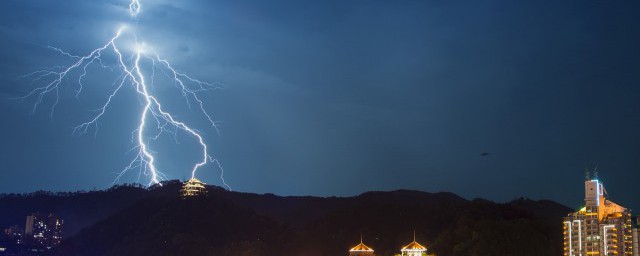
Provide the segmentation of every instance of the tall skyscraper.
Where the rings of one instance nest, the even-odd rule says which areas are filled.
[[[602,183],[597,179],[587,179],[585,182],[585,206],[577,212],[571,213],[564,219],[564,256],[573,256],[610,255],[629,256],[633,256],[632,231],[631,214],[630,210],[611,201],[607,198],[608,194]]]
[[[38,213],[34,213],[26,218],[25,233],[25,239],[28,243],[46,248],[51,248],[60,244],[62,240],[63,220],[53,214],[46,215]]]
[[[633,256],[640,256],[639,239],[640,232],[640,228],[636,227],[634,228],[633,229],[633,247],[632,252],[633,250]]]
[[[635,225],[632,232],[633,244],[632,242],[633,252],[633,256],[640,256],[640,216],[638,216],[636,220]]]

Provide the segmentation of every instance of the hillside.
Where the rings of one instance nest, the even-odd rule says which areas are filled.
[[[270,194],[261,195],[249,193],[229,192],[213,186],[208,187],[208,197],[183,200],[178,197],[179,182],[172,181],[150,189],[123,187],[101,192],[80,193],[64,200],[65,205],[50,208],[69,213],[66,222],[74,228],[88,222],[88,216],[77,219],[72,218],[88,211],[81,205],[70,205],[86,203],[95,209],[100,209],[105,213],[90,215],[96,221],[68,239],[52,255],[285,255],[346,255],[349,248],[356,244],[362,232],[366,243],[375,249],[377,255],[395,255],[401,247],[410,242],[415,228],[417,239],[440,256],[467,255],[560,255],[562,251],[561,219],[570,209],[554,202],[523,199],[501,204],[479,199],[467,200],[450,193],[432,193],[404,190],[385,192],[369,192],[353,197],[283,197]],[[13,195],[14,210],[29,212],[34,201],[28,197],[22,198],[23,204]],[[75,198],[100,197],[102,202],[88,199],[80,200]],[[121,195],[131,193],[130,197]]]
[[[6,194],[0,195],[0,205],[2,205],[2,210],[0,210],[0,228],[14,225],[25,226],[26,216],[36,212],[47,213],[57,213],[62,219],[66,220],[64,236],[68,237],[74,235],[82,229],[121,210],[130,205],[141,200],[149,195],[148,190],[139,186],[129,185],[119,185],[103,191],[90,191],[51,193],[53,192],[40,191],[27,194]]]

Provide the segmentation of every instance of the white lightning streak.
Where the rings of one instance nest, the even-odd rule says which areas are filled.
[[[102,67],[109,68],[102,63],[102,56],[110,49],[117,58],[117,65],[123,74],[114,81],[114,87],[108,95],[105,101],[92,118],[74,128],[74,133],[85,134],[92,126],[97,130],[98,123],[112,103],[112,99],[127,85],[131,85],[142,100],[142,105],[138,126],[132,133],[135,144],[134,149],[139,150],[135,156],[123,170],[119,172],[114,182],[118,181],[128,170],[139,169],[138,178],[142,174],[148,174],[150,178],[149,185],[161,183],[165,175],[158,170],[154,153],[149,147],[148,140],[156,140],[164,131],[175,135],[177,130],[184,132],[195,138],[202,150],[201,159],[191,167],[191,178],[195,178],[197,171],[208,163],[212,163],[220,170],[222,183],[227,189],[231,189],[224,179],[224,171],[219,161],[210,154],[208,146],[200,132],[183,122],[176,119],[170,112],[165,109],[160,101],[148,88],[153,85],[154,76],[156,68],[164,72],[175,84],[189,105],[190,99],[196,102],[200,111],[215,130],[219,133],[218,127],[209,113],[205,110],[204,105],[198,93],[218,88],[219,85],[198,80],[184,73],[179,72],[165,59],[161,58],[159,54],[143,45],[137,43],[129,59],[125,58],[123,52],[117,44],[125,31],[132,31],[123,25],[107,43],[83,56],[75,55],[56,47],[48,46],[48,48],[75,60],[71,65],[36,71],[24,77],[32,78],[34,82],[43,82],[42,86],[35,88],[22,98],[36,97],[33,111],[36,111],[46,95],[54,94],[54,102],[51,108],[51,116],[59,100],[59,91],[64,80],[77,70],[81,73],[77,79],[78,88],[74,96],[78,97],[84,88],[83,79],[87,74],[87,68],[95,63],[99,63]],[[152,64],[151,84],[147,82],[142,66],[142,59],[149,60]],[[129,11],[132,16],[137,16],[141,10],[140,0],[130,0]],[[149,121],[153,121],[158,132],[153,137],[145,134],[149,127]],[[170,131],[166,127],[173,127],[174,131]]]
[[[130,13],[132,16],[136,16],[140,13],[141,9],[141,6],[139,0],[132,0],[130,4],[129,5],[129,9]]]

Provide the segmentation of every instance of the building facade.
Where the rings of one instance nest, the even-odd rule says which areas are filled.
[[[17,244],[23,244],[24,242],[24,229],[23,229],[17,225],[15,225],[8,228],[4,229],[4,233],[7,238],[11,241]]]
[[[24,234],[25,241],[30,244],[40,246],[49,249],[58,245],[62,242],[63,220],[54,214],[50,214],[46,215],[38,213],[34,213],[26,218],[26,222]]]
[[[632,231],[632,246],[633,256],[640,256],[640,242],[639,244],[640,236],[640,216],[638,216],[635,223],[634,227]]]
[[[611,201],[607,197],[607,193],[602,183],[596,179],[589,179],[585,181],[585,206],[577,212],[571,213],[564,219],[563,231],[564,237],[564,256],[583,256],[602,255],[633,256],[632,226],[630,210]]]
[[[636,227],[634,228],[633,229],[633,242],[632,246],[633,246],[632,250],[633,252],[633,256],[640,256],[640,250],[639,246],[640,246],[639,242],[640,228]]]

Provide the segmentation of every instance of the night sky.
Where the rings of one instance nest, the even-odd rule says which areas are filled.
[[[584,169],[596,167],[613,201],[640,210],[640,34],[639,1],[296,1],[140,0],[144,8],[135,26],[140,39],[152,46],[180,70],[204,81],[221,82],[225,88],[201,94],[207,110],[221,123],[219,136],[195,110],[189,110],[172,85],[157,83],[154,89],[180,117],[200,130],[224,166],[226,181],[234,190],[285,195],[349,196],[372,190],[414,189],[432,192],[449,191],[470,199],[480,197],[503,202],[520,197],[551,199],[575,208],[582,205]],[[131,89],[117,96],[98,127],[83,135],[72,134],[73,127],[87,120],[105,100],[114,74],[97,66],[91,69],[84,82],[86,89],[76,100],[73,95],[78,86],[73,79],[64,80],[59,104],[50,118],[52,98],[45,98],[40,108],[32,112],[35,99],[15,100],[36,86],[22,76],[44,67],[72,64],[72,60],[47,48],[48,44],[82,56],[107,41],[120,24],[131,23],[126,0],[4,0],[0,2],[0,180],[0,193],[46,190],[63,191],[110,187],[117,173],[131,160],[131,137],[141,105]],[[172,179],[186,179],[199,151],[189,136],[181,134],[154,142],[159,168]],[[208,184],[220,185],[219,170],[210,165],[197,175]],[[120,182],[136,182],[136,173],[129,173]]]

